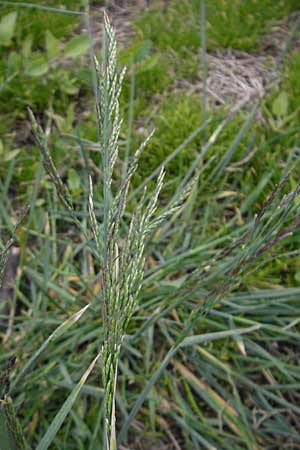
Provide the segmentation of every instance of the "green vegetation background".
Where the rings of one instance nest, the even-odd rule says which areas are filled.
[[[3,341],[0,362],[17,353],[17,372],[56,326],[89,301],[95,306],[87,318],[50,346],[17,386],[14,398],[25,433],[32,445],[38,442],[70,389],[79,378],[98,348],[102,324],[98,280],[91,259],[74,227],[69,223],[44,172],[30,129],[26,107],[30,106],[47,132],[54,158],[76,201],[84,223],[89,227],[85,212],[87,163],[96,180],[100,179],[93,92],[93,78],[88,52],[90,42],[82,16],[22,7],[4,6],[0,4],[0,190],[0,230],[3,241],[12,230],[17,208],[31,204],[28,220],[18,235],[21,252],[9,328],[2,330]],[[300,419],[299,398],[300,376],[298,353],[300,297],[299,233],[286,240],[281,257],[271,259],[235,293],[215,308],[199,325],[196,334],[260,323],[265,328],[244,338],[224,340],[187,350],[160,379],[138,415],[129,440],[134,449],[178,441],[184,449],[199,448],[269,449],[293,448],[300,439],[296,424]],[[250,220],[281,176],[293,151],[299,148],[300,48],[285,55],[280,82],[262,101],[262,120],[254,120],[235,146],[236,139],[249,113],[244,110],[234,117],[220,135],[206,157],[215,157],[210,172],[203,172],[198,191],[183,216],[154,236],[148,259],[145,285],[139,308],[128,332],[135,337],[125,341],[120,368],[118,408],[121,422],[167,350],[197,299],[193,298],[175,310],[167,309],[163,298],[184,277],[183,262],[189,270],[213,257],[214,250],[229,243],[237,228],[242,227]],[[125,121],[122,133],[121,151],[125,158],[154,126],[156,131],[143,156],[135,182],[135,189],[184,142],[183,149],[166,165],[168,182],[162,201],[174,191],[212,133],[228,114],[228,106],[202,110],[203,98],[177,86],[197,83],[200,71],[200,0],[175,0],[168,2],[152,1],[149,10],[135,14],[132,20],[133,33],[120,53],[120,62],[128,66],[121,103]],[[229,47],[253,53],[260,52],[264,38],[280,20],[300,9],[298,0],[209,0],[207,4],[206,40],[208,53]],[[51,448],[56,449],[100,449],[101,387],[96,372],[90,379]],[[80,12],[83,8],[77,0],[49,1],[46,5]],[[187,138],[202,125],[208,119],[207,127],[186,143]],[[291,187],[295,186],[300,172],[296,169],[289,179]],[[90,7],[93,12],[103,2],[95,0]],[[158,311],[166,311],[153,323]],[[254,157],[246,159],[255,147]],[[121,176],[122,167],[119,163],[117,170]],[[144,334],[138,331],[143,324]]]

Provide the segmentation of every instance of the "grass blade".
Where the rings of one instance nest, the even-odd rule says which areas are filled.
[[[25,7],[38,9],[47,11],[57,13],[80,16],[86,14],[84,13],[79,11],[75,11],[66,9],[61,9],[44,5],[34,4],[36,3],[18,2],[14,2],[2,0],[0,0],[0,4],[8,6],[19,7]]]
[[[261,328],[261,324],[257,324],[247,328],[235,329],[233,330],[223,331],[198,335],[187,337],[184,339],[180,345],[180,347],[185,347],[202,344],[208,342],[228,337],[234,337],[243,334],[251,332]]]
[[[84,312],[88,309],[90,305],[87,305],[74,314],[57,328],[54,331],[41,346],[32,356],[15,379],[11,384],[11,390],[13,390],[20,380],[32,365],[39,356],[46,348],[50,342],[58,338],[65,332],[75,323],[80,319]]]
[[[93,361],[85,372],[77,385],[76,385],[67,399],[64,403],[52,422],[46,433],[36,448],[36,450],[47,450],[53,441],[63,422],[66,417],[70,411],[87,378],[93,369],[100,356],[100,352]]]
[[[19,423],[16,416],[12,401],[10,397],[5,397],[4,400],[0,400],[0,446],[1,450],[25,450],[25,442],[20,424]]]
[[[259,325],[254,325],[254,326],[246,328],[225,331],[205,334],[197,336],[186,337],[179,345],[171,347],[158,369],[155,371],[146,385],[136,401],[127,419],[123,425],[118,438],[118,443],[120,444],[124,436],[126,435],[132,421],[150,392],[153,386],[159,378],[162,373],[166,368],[173,357],[179,349],[181,347],[185,347],[214,340],[246,333],[256,330],[261,327]]]

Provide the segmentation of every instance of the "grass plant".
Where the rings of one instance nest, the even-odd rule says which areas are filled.
[[[0,378],[0,437],[1,447],[4,450],[18,449],[25,450],[25,442],[23,432],[20,424],[16,416],[15,408],[14,408],[12,400],[9,396],[8,393],[10,389],[10,376],[16,359],[13,357],[9,359],[5,368],[2,372]],[[27,213],[29,209],[24,209],[21,213],[17,222],[12,236],[1,249],[0,254],[0,288],[2,287],[4,274],[7,264],[9,252],[16,239],[16,232]]]
[[[177,211],[191,192],[195,179],[191,181],[178,192],[171,204],[167,205],[161,214],[155,215],[158,204],[158,198],[163,186],[164,169],[163,166],[156,180],[156,187],[148,201],[146,188],[129,222],[127,235],[123,235],[121,226],[124,216],[130,182],[137,169],[139,157],[151,136],[146,139],[134,155],[128,167],[123,180],[115,192],[113,180],[114,167],[118,157],[118,144],[122,124],[119,114],[119,97],[121,90],[124,71],[119,75],[117,71],[117,51],[115,34],[105,14],[103,60],[101,64],[95,59],[98,83],[97,90],[97,112],[101,157],[103,213],[100,220],[96,216],[93,199],[93,186],[91,177],[88,209],[96,250],[96,257],[101,273],[101,301],[103,305],[104,342],[101,350],[102,376],[104,389],[105,447],[110,450],[115,450],[117,446],[115,408],[118,368],[121,347],[143,283],[145,259],[144,253],[148,238],[160,225]],[[160,375],[179,349],[205,341],[205,336],[190,335],[201,318],[209,312],[213,305],[239,285],[248,273],[257,269],[264,254],[293,232],[299,225],[300,220],[298,198],[300,191],[299,187],[281,197],[287,181],[285,176],[274,190],[245,233],[213,258],[211,262],[192,271],[170,297],[169,301],[173,308],[179,305],[173,298],[180,298],[180,305],[189,297],[200,291],[203,299],[187,318],[180,333],[158,369],[154,373],[140,395],[122,428],[120,435],[120,442],[127,431],[130,423]],[[71,195],[61,179],[48,151],[46,137],[31,114],[31,119],[42,154],[44,165],[56,188],[58,195],[81,230],[81,225],[77,218],[73,207]],[[234,332],[234,336],[260,328],[256,326]],[[211,339],[227,336],[227,332],[207,337]],[[217,171],[224,169],[223,158],[216,167]],[[38,449],[45,449],[44,439]]]
[[[199,36],[188,32],[177,38],[175,25],[184,14],[191,18],[193,31],[200,25],[200,2],[192,3],[197,15],[191,16],[190,3],[183,1],[178,11],[168,5],[165,12],[158,11],[156,5],[137,20],[137,44],[121,53],[119,58],[130,63],[129,76],[118,70],[115,35],[106,17],[104,47],[100,62],[94,61],[97,78],[97,121],[87,113],[79,118],[74,136],[69,136],[73,121],[71,112],[64,126],[63,113],[59,108],[60,135],[42,113],[38,102],[30,102],[38,118],[30,117],[42,159],[32,167],[30,162],[37,158],[33,143],[28,156],[22,152],[4,162],[5,176],[1,182],[1,228],[14,232],[13,207],[9,195],[21,179],[17,200],[31,206],[27,221],[18,231],[22,257],[10,306],[8,326],[2,333],[3,342],[0,363],[4,365],[17,353],[14,342],[18,342],[16,366],[11,370],[10,392],[30,448],[112,449],[126,444],[133,449],[169,446],[176,448],[265,449],[295,448],[300,439],[297,429],[300,373],[296,348],[299,339],[299,252],[298,248],[299,202],[297,140],[300,134],[297,119],[297,59],[294,53],[284,67],[283,81],[263,103],[264,126],[246,110],[239,110],[232,114],[225,109],[201,111],[201,98],[172,88],[175,76],[191,80],[197,73]],[[212,14],[207,10],[208,23],[207,48],[220,45],[218,33],[240,48],[257,48],[259,36],[268,26],[263,8],[249,1],[247,16],[252,14],[257,20],[253,41],[236,25],[236,33],[229,27],[222,28],[218,14],[211,28]],[[282,90],[288,95],[288,113],[282,121],[273,106]],[[274,19],[295,7],[292,1],[286,2],[282,11],[275,10]],[[171,24],[173,40],[166,42],[164,24]],[[128,131],[120,119],[127,110],[130,115]],[[238,8],[231,11],[232,21],[238,25]],[[149,34],[151,20],[158,27],[155,36]],[[32,168],[24,183],[24,163]],[[230,12],[230,2],[222,2],[220,8]],[[141,141],[139,149],[134,153],[130,148]],[[160,14],[166,18],[165,22],[156,19]],[[10,140],[5,136],[5,152]],[[72,95],[65,103],[75,101]]]
[[[103,212],[101,225],[96,217],[93,200],[93,185],[90,177],[89,213],[96,249],[96,256],[101,269],[103,314],[105,337],[101,354],[104,391],[106,448],[116,450],[115,411],[115,401],[119,355],[121,346],[142,285],[145,261],[144,250],[149,236],[166,220],[180,208],[191,191],[194,180],[188,184],[160,215],[156,215],[158,198],[163,186],[164,167],[160,172],[156,182],[156,187],[148,201],[146,189],[128,225],[127,237],[121,235],[120,224],[123,219],[130,182],[137,168],[139,157],[151,136],[146,139],[136,152],[116,193],[112,193],[113,172],[118,156],[118,142],[122,123],[119,116],[119,100],[124,72],[119,75],[117,71],[117,54],[115,33],[105,14],[104,59],[101,66],[95,58],[98,81],[97,91],[98,95],[97,112],[99,130],[103,180],[102,192],[103,198]],[[64,205],[71,213],[77,225],[81,228],[73,207],[70,193],[58,174],[47,148],[46,138],[30,111],[34,129],[43,158],[44,166],[51,178]]]

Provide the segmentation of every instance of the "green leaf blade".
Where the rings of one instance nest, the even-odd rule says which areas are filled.
[[[15,11],[10,13],[9,13],[3,17],[2,18],[0,22],[0,45],[7,46],[9,45],[14,35],[16,25],[17,17],[17,12]]]
[[[48,30],[47,29],[45,38],[46,44],[46,48],[47,52],[48,60],[51,60],[58,57],[60,54],[60,49],[59,42],[52,33]]]
[[[100,356],[100,352],[92,362],[81,378],[78,384],[74,388],[56,415],[47,431],[42,439],[36,448],[36,450],[47,450],[53,441],[67,415],[68,415],[84,384],[89,375],[93,369]]]
[[[65,46],[64,50],[64,54],[66,58],[76,58],[82,56],[86,54],[90,46],[90,39],[88,36],[82,35],[77,37],[76,37],[69,41]]]
[[[273,102],[272,107],[272,113],[278,117],[283,117],[287,116],[288,112],[288,103],[289,105],[288,93],[284,91],[282,91],[275,99]]]
[[[48,72],[49,68],[46,58],[43,56],[38,56],[29,61],[26,70],[26,75],[33,77],[39,77],[44,75]]]
[[[54,331],[47,339],[32,356],[25,365],[21,371],[11,385],[12,389],[16,386],[18,382],[32,365],[39,356],[46,348],[50,342],[58,338],[65,332],[75,323],[80,319],[84,312],[88,309],[90,305],[89,304],[74,314],[68,319],[60,325]]]

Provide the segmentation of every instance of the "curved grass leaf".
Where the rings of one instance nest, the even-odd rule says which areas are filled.
[[[242,334],[248,333],[257,329],[260,328],[260,325],[255,325],[250,327],[238,329],[219,332],[205,334],[197,336],[186,337],[179,345],[171,347],[167,354],[158,368],[153,374],[136,401],[131,411],[123,425],[118,437],[118,443],[120,444],[124,436],[126,435],[132,421],[142,405],[144,401],[147,397],[151,389],[166,368],[173,357],[180,348],[219,339],[229,337],[233,337]]]
[[[45,5],[41,5],[33,3],[21,2],[4,0],[0,0],[0,4],[8,6],[19,7],[23,7],[34,8],[47,11],[56,13],[74,15],[78,15],[80,16],[85,14],[85,13],[78,11],[71,10],[52,7],[47,6]]]
[[[52,422],[46,433],[36,448],[36,450],[47,450],[53,441],[63,422],[66,417],[69,413],[86,380],[93,369],[100,356],[100,352],[90,365],[83,375],[79,382],[74,388],[71,393],[58,412]]]
[[[20,380],[25,374],[39,356],[46,348],[50,342],[58,338],[64,333],[75,323],[80,319],[84,312],[88,309],[90,305],[87,305],[74,314],[57,328],[54,331],[41,346],[32,356],[15,379],[11,384],[11,390],[13,390]]]

